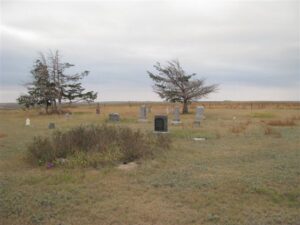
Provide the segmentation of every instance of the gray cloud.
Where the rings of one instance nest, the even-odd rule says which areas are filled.
[[[219,93],[212,95],[209,100],[235,99],[272,100],[279,99],[278,93],[282,93],[283,100],[300,100],[298,89],[300,85],[299,10],[299,1],[266,1],[262,2],[236,1],[215,1],[211,2],[185,1],[102,1],[98,2],[58,1],[51,2],[45,1],[22,1],[1,1],[1,87],[15,94],[9,99],[14,99],[22,89],[16,85],[28,80],[30,69],[38,51],[46,52],[50,49],[60,49],[65,60],[75,64],[75,71],[90,70],[91,74],[84,82],[86,86],[91,87],[100,92],[101,99],[108,100],[133,99],[158,100],[151,90],[151,82],[147,76],[146,70],[152,70],[152,65],[157,61],[163,61],[178,58],[187,72],[195,72],[201,77],[206,77],[208,83],[217,83],[221,84]],[[6,101],[7,96],[2,95],[0,101]]]

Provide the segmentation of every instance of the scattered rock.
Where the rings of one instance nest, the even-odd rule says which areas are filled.
[[[199,137],[197,138],[193,138],[194,141],[205,141],[206,139],[207,138]]]
[[[129,162],[131,163],[123,164],[119,165],[117,168],[121,170],[128,171],[130,171],[136,168],[137,166],[138,165],[134,162]]]
[[[47,169],[50,169],[54,167],[54,164],[50,162],[48,162],[46,166]]]
[[[67,162],[68,162],[68,160],[64,158],[58,158],[57,161],[58,163],[63,164]]]

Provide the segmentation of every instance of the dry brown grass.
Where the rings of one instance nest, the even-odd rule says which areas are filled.
[[[293,115],[292,117],[291,115],[291,120],[298,121],[296,120],[300,120],[300,115]]]
[[[247,120],[246,122],[241,122],[237,124],[236,124],[230,129],[232,133],[238,134],[244,132],[251,123],[251,120]]]
[[[0,133],[0,138],[5,138],[7,135],[4,133]]]
[[[281,133],[277,131],[270,127],[266,127],[264,131],[265,136],[266,135],[270,135],[275,137],[280,138],[282,137]]]
[[[283,120],[272,120],[267,122],[268,125],[273,126],[292,126],[296,125],[293,119],[287,119]]]
[[[24,162],[25,146],[37,135],[50,136],[53,131],[47,128],[49,122],[55,122],[56,128],[65,131],[82,124],[105,124],[109,112],[120,112],[121,122],[117,125],[153,132],[153,115],[166,112],[167,104],[153,104],[148,123],[138,123],[139,104],[101,105],[101,115],[96,115],[96,105],[77,106],[70,108],[72,115],[68,120],[62,115],[39,116],[37,111],[24,112],[20,111],[0,112],[0,130],[8,136],[0,140],[0,224],[47,225],[57,224],[126,225],[138,224],[143,225],[204,225],[221,224],[242,225],[265,224],[271,225],[288,224],[298,224],[300,220],[299,210],[300,204],[299,175],[300,123],[295,120],[296,126],[268,126],[267,122],[275,119],[296,118],[300,110],[277,110],[277,104],[265,105],[273,109],[250,111],[250,108],[230,109],[234,103],[214,105],[221,108],[206,107],[205,114],[206,118],[199,128],[192,126],[195,115],[195,104],[192,105],[190,114],[181,116],[183,126],[168,126],[174,144],[169,151],[159,152],[152,160],[142,160],[134,170],[124,171],[112,166],[93,168],[77,168],[73,169],[56,167],[51,169],[32,167]],[[191,137],[206,137],[205,141],[201,142],[192,141]],[[241,134],[236,135],[229,130],[234,126],[242,128],[236,128]],[[29,127],[24,126],[27,116],[33,125]],[[281,134],[281,138],[276,138],[277,131]],[[278,105],[278,107],[288,107],[288,105]],[[247,107],[241,103],[238,107]],[[169,118],[173,118],[170,110]],[[260,124],[261,119],[266,121]]]

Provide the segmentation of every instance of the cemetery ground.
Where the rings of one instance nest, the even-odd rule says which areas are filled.
[[[114,126],[125,126],[146,131],[153,131],[153,116],[166,112],[166,104],[152,104],[152,109],[147,122],[138,123],[139,104],[101,105],[100,115],[95,114],[95,105],[76,106],[68,109],[73,113],[69,119],[56,115],[40,115],[35,111],[25,112],[21,110],[0,109],[0,224],[6,225],[13,224],[54,224],[69,225],[73,224],[124,225],[178,225],[193,224],[260,225],[275,224],[300,225],[300,109],[299,102],[291,105],[279,104],[250,108],[228,103],[213,106],[205,105],[205,118],[199,127],[193,127],[196,105],[192,105],[190,114],[181,116],[182,125],[171,126],[172,115],[169,113],[169,134],[173,142],[171,148],[158,153],[154,158],[138,161],[136,166],[129,170],[120,170],[116,164],[99,168],[70,168],[56,167],[48,169],[44,166],[33,166],[24,160],[28,143],[37,135],[49,136],[53,131],[47,128],[50,121],[55,123],[55,129],[66,130],[81,124],[106,124]],[[121,120],[118,124],[106,123],[109,112],[119,112]],[[25,120],[28,116],[31,121],[31,127],[25,127]],[[202,141],[194,141],[193,138],[206,138]]]

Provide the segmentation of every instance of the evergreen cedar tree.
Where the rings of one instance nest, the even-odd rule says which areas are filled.
[[[97,98],[97,94],[92,91],[84,92],[85,90],[82,86],[81,80],[89,74],[89,71],[85,71],[80,73],[72,74],[66,74],[65,70],[75,65],[68,63],[62,62],[58,50],[54,52],[56,53],[50,52],[47,59],[43,53],[40,53],[40,57],[36,60],[31,71],[32,79],[30,83],[26,84],[28,92],[26,95],[22,95],[17,99],[18,103],[26,108],[33,107],[37,105],[46,107],[45,108],[46,113],[49,113],[49,107],[52,112],[61,113],[61,105],[63,101],[68,101],[69,103],[81,101],[92,102]]]

